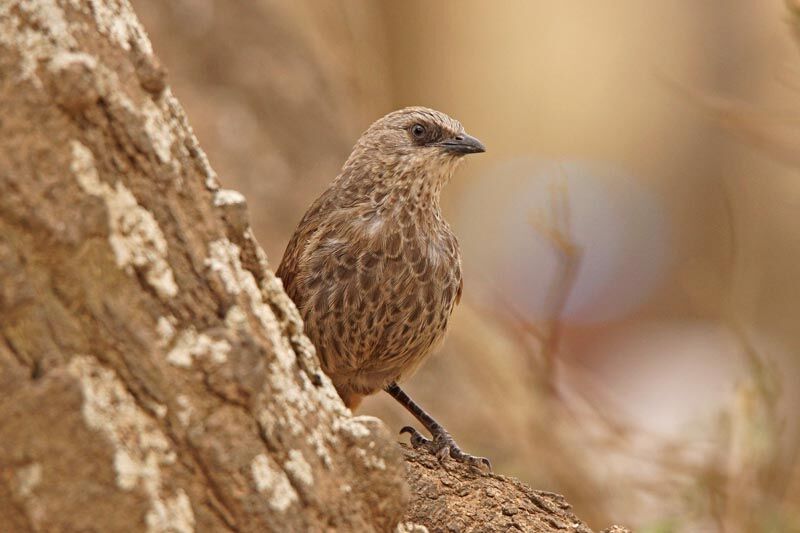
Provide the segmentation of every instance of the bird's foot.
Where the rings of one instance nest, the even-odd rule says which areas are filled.
[[[432,439],[427,438],[414,428],[410,426],[406,426],[401,429],[400,434],[407,433],[410,435],[410,439],[411,445],[415,448],[422,448],[428,451],[435,456],[441,463],[449,457],[456,461],[482,469],[486,468],[490,473],[492,469],[490,461],[486,457],[473,456],[462,451],[453,438],[447,431],[443,429],[433,432]]]

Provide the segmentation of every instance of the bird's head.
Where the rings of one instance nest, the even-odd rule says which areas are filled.
[[[438,191],[450,178],[464,155],[486,151],[484,145],[477,139],[467,134],[461,124],[444,113],[423,107],[408,107],[388,114],[372,124],[358,140],[344,168],[344,174],[353,174],[362,179],[374,180],[376,185],[380,184],[392,186],[417,182],[421,185],[427,185]]]

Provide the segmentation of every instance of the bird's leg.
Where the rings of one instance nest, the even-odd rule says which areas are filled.
[[[457,461],[479,467],[484,466],[491,470],[491,464],[488,459],[468,454],[462,451],[448,432],[405,393],[395,382],[386,386],[385,391],[389,394],[417,418],[432,435],[432,440],[421,435],[414,427],[406,426],[401,429],[400,433],[409,433],[411,437],[411,443],[414,448],[422,447],[434,454],[441,461],[449,456]]]

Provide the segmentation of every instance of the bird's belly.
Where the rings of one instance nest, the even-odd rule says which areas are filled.
[[[397,262],[340,279],[331,284],[326,304],[327,312],[314,312],[314,306],[305,315],[309,335],[318,349],[323,368],[340,390],[347,389],[363,394],[375,392],[389,383],[409,376],[443,338],[456,298],[460,276],[457,263],[448,268],[426,269],[427,276],[416,275],[413,264]],[[323,311],[323,306],[317,306],[316,311]]]

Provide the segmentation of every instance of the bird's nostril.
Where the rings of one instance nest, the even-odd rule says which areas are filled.
[[[464,136],[462,135],[457,135],[455,138],[455,140],[459,141],[463,141],[464,140]]]

